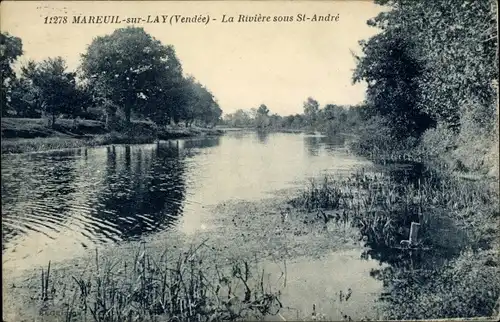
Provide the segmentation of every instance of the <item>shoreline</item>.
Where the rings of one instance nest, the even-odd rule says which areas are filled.
[[[145,135],[134,136],[133,133],[129,134],[117,132],[112,132],[104,134],[76,136],[55,136],[28,138],[17,137],[7,138],[2,138],[1,153],[6,155],[13,154],[17,154],[43,152],[67,149],[80,148],[89,147],[89,148],[114,144],[150,144],[159,141],[171,140],[224,135],[226,132],[218,129],[190,128],[179,131],[173,130],[167,130],[155,136]]]
[[[196,231],[193,235],[174,230],[167,231],[144,238],[145,244],[135,241],[99,250],[99,262],[116,263],[130,263],[125,267],[132,267],[134,256],[144,244],[148,255],[155,260],[161,258],[162,251],[167,250],[168,263],[175,263],[176,257],[190,247],[206,243],[210,248],[208,258],[211,263],[231,263],[235,258],[252,263],[276,275],[281,274],[286,260],[290,285],[302,277],[302,271],[307,277],[307,283],[297,283],[287,291],[284,303],[292,302],[291,308],[300,307],[304,318],[311,316],[311,306],[316,305],[330,319],[336,318],[336,306],[329,307],[305,288],[328,285],[328,298],[335,298],[335,291],[345,290],[349,282],[341,282],[327,275],[333,271],[339,274],[347,268],[337,264],[341,262],[357,263],[358,270],[367,268],[353,258],[365,249],[376,249],[359,242],[361,232],[351,224],[337,228],[332,221],[323,224],[311,210],[305,210],[299,205],[289,206],[290,196],[294,196],[304,188],[298,187],[275,192],[274,196],[256,201],[234,200],[211,206],[210,211],[218,215],[206,225],[209,229]],[[62,314],[61,307],[78,287],[71,278],[95,273],[95,249],[89,249],[84,256],[52,263],[50,282],[57,290],[57,295],[62,297],[45,302],[38,298],[40,291],[40,269],[47,270],[48,256],[44,267],[28,267],[23,271],[15,265],[4,271],[8,284],[4,283],[4,294],[11,294],[5,304],[17,321],[22,313],[27,319],[43,316]],[[443,205],[445,212],[434,212],[431,207],[424,212],[437,218],[454,209],[463,209],[464,216],[467,209],[475,209],[481,218],[454,216],[449,217],[468,228],[468,219],[475,225],[480,222],[488,222],[490,210],[488,201],[484,208],[474,202],[486,199],[481,195],[469,201],[461,197],[465,194],[475,195],[477,190],[464,191],[455,185],[456,189],[432,192],[425,189],[420,192],[429,194],[425,200],[431,200],[434,194],[438,198],[437,205]],[[372,300],[369,296],[362,297],[357,283],[352,283],[353,299],[341,309],[353,309],[366,306],[364,301]],[[450,269],[460,269],[460,260],[453,259],[445,266],[439,266],[439,276],[445,276]],[[483,263],[489,261],[490,251],[480,251],[477,255],[478,262],[472,262],[475,268],[486,268]],[[445,206],[448,191],[457,193],[451,195],[453,200],[465,202],[464,206]],[[302,197],[304,201],[322,197],[308,187]],[[285,208],[289,213],[287,222],[283,222],[279,212]],[[319,188],[330,192],[335,191],[336,183],[332,182],[330,186]],[[371,178],[356,174],[361,183]],[[133,278],[126,275],[122,281],[127,284]],[[436,224],[428,224],[429,235],[433,230]],[[391,209],[397,210],[398,203],[391,203]],[[413,195],[417,192],[409,187],[408,194]],[[46,311],[39,311],[44,305],[51,307]],[[23,312],[23,307],[31,307],[31,312]],[[296,319],[289,311],[286,319]],[[362,214],[361,219],[369,220],[370,216]],[[375,283],[375,279],[367,278],[366,282]],[[316,273],[324,267],[329,267],[322,273]],[[382,314],[395,314],[388,309]],[[215,272],[206,269],[207,276]],[[453,284],[453,294],[459,285]],[[432,293],[433,288],[427,288],[426,292]],[[378,299],[378,294],[371,294],[373,298]],[[436,240],[437,250],[441,242]],[[59,295],[62,288],[67,292]],[[358,271],[352,276],[360,276]],[[432,305],[426,309],[436,309]],[[433,236],[420,237],[426,239]],[[485,236],[486,230],[480,235]]]
[[[343,267],[349,263],[359,262],[357,269],[361,271],[376,267],[375,263],[368,263],[356,257],[364,248],[357,240],[357,231],[349,229],[342,231],[336,228],[329,230],[323,230],[320,223],[304,223],[304,219],[311,215],[299,210],[291,210],[289,221],[283,224],[278,210],[285,206],[287,198],[282,194],[257,201],[233,201],[213,206],[210,211],[216,214],[210,229],[200,230],[193,234],[188,234],[175,230],[166,231],[154,236],[147,236],[141,241],[133,241],[108,247],[99,247],[99,258],[105,263],[128,263],[133,266],[135,253],[143,247],[145,252],[157,261],[165,250],[169,262],[175,262],[177,256],[194,246],[204,244],[209,247],[208,255],[209,261],[227,264],[235,260],[248,260],[251,265],[264,269],[267,274],[271,274],[276,287],[283,286],[283,279],[278,278],[283,271],[283,264],[288,267],[289,285],[281,289],[283,296],[290,298],[294,305],[303,305],[300,313],[302,317],[310,316],[313,303],[323,310],[332,310],[331,315],[337,307],[327,307],[327,301],[320,298],[305,298],[295,294],[296,288],[307,288],[310,295],[315,294],[312,289],[314,284],[321,285],[333,279],[333,285],[342,285],[347,283],[325,273],[303,282],[292,277],[305,269],[312,273],[324,267],[324,261]],[[84,255],[58,262],[52,262],[50,269],[50,283],[57,291],[56,295],[46,303],[38,298],[40,291],[40,271],[47,269],[48,262],[42,267],[11,268],[4,271],[4,279],[9,282],[3,285],[5,317],[25,321],[42,316],[48,318],[63,312],[64,303],[78,287],[71,277],[84,276],[96,271],[96,249],[88,249]],[[348,285],[354,289],[353,298],[367,305],[374,298],[367,295],[355,285]],[[355,315],[355,306],[364,307],[359,303],[353,302],[341,308]],[[368,287],[374,291],[381,286],[373,279]],[[329,289],[331,299],[340,289],[334,288]],[[50,308],[40,316],[41,310],[46,304]],[[262,236],[257,240],[252,237],[255,232]],[[297,311],[287,312],[292,319]],[[288,310],[284,308],[281,312],[285,314]],[[287,193],[297,192],[291,189]],[[367,313],[370,308],[363,308]],[[208,269],[207,274],[213,273]],[[25,310],[28,306],[32,310]]]

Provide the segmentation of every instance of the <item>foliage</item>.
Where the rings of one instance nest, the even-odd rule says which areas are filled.
[[[23,86],[28,86],[28,94],[32,100],[28,105],[37,104],[41,109],[45,113],[52,116],[52,126],[54,126],[56,118],[59,114],[74,115],[81,101],[82,94],[79,94],[76,84],[75,73],[66,71],[65,61],[60,57],[47,59],[38,64],[32,61],[22,68],[22,73],[32,86],[30,86],[25,81]]]
[[[184,77],[180,60],[176,55],[174,47],[170,45],[164,45],[140,28],[130,27],[115,30],[112,34],[95,38],[82,56],[82,60],[77,72],[67,71],[64,60],[59,57],[47,59],[41,62],[30,61],[21,68],[21,77],[17,78],[11,66],[22,53],[21,39],[2,33],[2,100],[9,104],[2,111],[4,117],[8,110],[10,115],[16,117],[41,117],[45,114],[52,115],[52,125],[58,116],[83,117],[106,122],[106,127],[110,130],[122,130],[131,124],[131,118],[151,120],[162,126],[166,126],[183,121],[189,126],[194,122],[203,126],[212,126],[219,122],[222,112],[213,94],[192,76]]]
[[[422,64],[414,54],[413,45],[398,30],[394,31],[377,34],[367,42],[362,43],[364,58],[357,57],[358,63],[353,78],[355,82],[364,80],[368,83],[367,94],[367,104],[371,113],[386,118],[390,122],[393,135],[399,137],[418,136],[432,125],[430,118],[421,112],[417,104],[420,94],[418,86],[418,79],[422,74]]]
[[[403,161],[403,159],[408,159],[406,156],[411,154],[418,143],[414,137],[402,138],[395,134],[391,124],[386,118],[378,116],[373,116],[356,128],[357,137],[353,140],[349,141],[348,145],[351,151],[365,156],[376,162],[399,161]]]
[[[8,110],[12,108],[11,100],[10,96],[12,88],[12,84],[16,81],[16,76],[13,70],[12,65],[23,52],[22,49],[22,42],[20,38],[12,36],[7,33],[0,33],[0,67],[1,89],[1,95],[0,100],[2,107],[2,116],[6,115]]]
[[[306,114],[299,114],[283,116],[271,112],[265,104],[261,104],[258,109],[245,110],[239,109],[233,113],[224,115],[222,124],[232,127],[252,128],[282,131],[293,130],[318,130],[329,134],[336,135],[340,133],[349,133],[354,131],[361,123],[363,116],[364,106],[343,106],[331,104],[326,105],[324,108],[320,108],[318,102],[310,98],[307,117]]]
[[[327,104],[324,108],[319,110],[318,117],[316,124],[317,129],[329,135],[336,135],[340,133],[348,133],[357,132],[361,124],[365,122],[363,114],[366,108],[360,105],[356,106],[344,106],[333,104]]]
[[[468,157],[478,152],[472,147],[482,138],[495,136],[496,88],[498,81],[498,38],[496,26],[497,14],[497,2],[490,0],[468,1],[441,0],[437,1],[377,0],[375,2],[388,8],[367,23],[379,29],[380,33],[361,43],[362,55],[356,56],[357,66],[353,76],[353,82],[365,81],[368,85],[366,104],[370,115],[383,118],[391,133],[390,137],[403,140],[411,136],[418,141],[426,130],[430,131],[428,135],[424,135],[421,150],[430,152],[434,157],[455,159],[455,162],[470,163],[466,168],[474,169]],[[437,140],[429,140],[434,136],[447,133],[447,128],[461,137],[444,155],[436,153]],[[495,145],[490,138],[486,145]],[[476,136],[472,134],[477,132],[482,133]],[[490,148],[485,146],[483,152]],[[456,148],[462,152],[455,153]],[[432,129],[437,126],[437,131]]]
[[[169,96],[162,92],[182,79],[182,70],[179,62],[172,47],[165,46],[145,32],[142,28],[129,27],[115,30],[112,34],[95,38],[88,48],[86,53],[82,55],[82,63],[81,67],[83,74],[89,81],[91,86],[95,88],[99,95],[110,100],[115,105],[123,109],[127,123],[129,123],[131,115],[133,109],[139,112],[147,112],[151,105],[145,103],[151,99],[157,99],[161,95]]]
[[[270,122],[269,116],[269,112],[270,112],[268,108],[265,104],[261,104],[257,110],[255,120],[255,126],[258,128],[265,128],[269,126]]]
[[[467,318],[492,316],[496,300],[500,295],[500,272],[495,261],[494,255],[490,252],[482,252],[476,253],[468,251],[461,253],[459,258],[450,261],[443,266],[436,270],[410,270],[406,271],[384,270],[383,280],[393,279],[398,281],[391,289],[391,296],[385,304],[385,311],[388,319],[423,319],[431,319],[435,317],[454,317]],[[425,284],[419,282],[418,287],[411,284],[421,280],[427,280]]]
[[[11,107],[11,113],[15,112],[18,117],[32,118],[37,117],[41,117],[42,109],[41,111],[40,99],[39,94],[34,87],[32,81],[25,77],[16,78],[12,83],[9,103]]]
[[[244,109],[239,109],[232,113],[224,115],[223,120],[226,125],[233,127],[248,127],[253,126],[253,121],[250,116],[248,112],[243,110]]]
[[[316,100],[311,97],[310,97],[303,103],[304,115],[305,117],[309,126],[313,127],[317,120],[317,116],[319,112],[319,104]]]
[[[219,120],[222,114],[222,112],[215,98],[211,92],[193,77],[188,77],[186,81],[189,87],[188,103],[184,112],[184,118],[186,119],[186,123],[189,127],[195,119],[200,123],[205,123],[205,125],[215,125]]]

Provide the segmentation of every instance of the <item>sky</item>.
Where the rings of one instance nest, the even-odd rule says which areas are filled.
[[[272,112],[282,115],[301,113],[303,109],[302,104],[309,97],[313,97],[323,106],[329,103],[342,104],[356,104],[364,101],[365,84],[352,84],[351,78],[355,63],[351,52],[360,53],[359,40],[370,38],[377,30],[366,25],[367,20],[377,15],[383,9],[370,1],[358,0],[342,1],[202,1],[198,2],[150,1],[125,1],[120,3],[113,1],[6,1],[1,4],[1,30],[22,38],[24,54],[18,62],[22,63],[30,59],[38,61],[51,57],[61,56],[65,59],[69,68],[74,69],[79,65],[80,56],[95,37],[112,33],[115,29],[128,26],[133,24],[71,24],[74,15],[119,15],[121,19],[128,17],[143,17],[160,15],[209,16],[212,20],[207,24],[154,24],[140,23],[133,25],[142,27],[154,37],[163,43],[173,45],[186,73],[194,76],[213,93],[225,113],[231,113],[238,109],[250,109],[265,103]],[[294,16],[294,22],[235,23],[222,22],[223,15],[232,16],[237,20],[240,14],[251,16],[260,14],[264,16]],[[315,15],[338,15],[338,21],[298,22],[296,17],[301,14],[311,18]],[[68,24],[44,24],[45,16],[68,16]]]

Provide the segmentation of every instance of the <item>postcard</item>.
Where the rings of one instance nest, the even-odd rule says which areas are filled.
[[[500,310],[499,213],[499,145],[497,4],[494,0],[196,1],[3,1],[0,6],[1,35],[2,229],[3,321],[189,321],[262,320],[266,321],[355,320],[498,319]]]

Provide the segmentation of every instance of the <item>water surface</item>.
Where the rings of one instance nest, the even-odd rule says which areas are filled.
[[[341,141],[315,135],[275,133],[233,132],[223,136],[169,141],[146,145],[120,145],[2,156],[2,208],[4,265],[11,265],[45,265],[46,259],[70,258],[83,253],[89,248],[123,243],[173,229],[190,234],[208,227],[212,214],[207,208],[233,199],[255,201],[270,196],[277,190],[303,185],[306,179],[325,173],[349,173],[367,162],[347,153]]]

